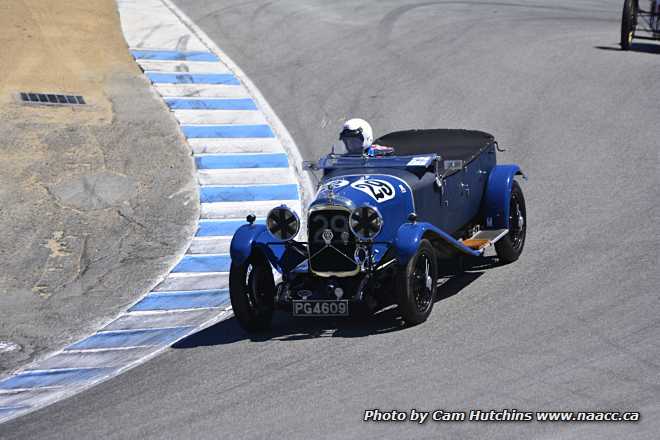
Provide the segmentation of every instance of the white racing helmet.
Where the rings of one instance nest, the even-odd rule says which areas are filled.
[[[372,145],[373,139],[373,131],[371,126],[367,121],[357,118],[346,120],[340,134],[339,138],[344,144],[348,153],[351,154],[361,154]]]

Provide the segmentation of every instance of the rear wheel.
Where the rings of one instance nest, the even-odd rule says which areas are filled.
[[[271,266],[265,257],[259,254],[253,254],[245,263],[241,264],[232,263],[230,270],[229,288],[231,302],[234,314],[238,320],[242,328],[249,332],[254,332],[269,329],[274,309],[275,286]]]
[[[504,263],[510,263],[517,260],[522,252],[524,246],[527,226],[526,207],[522,190],[518,182],[514,180],[511,193],[509,208],[509,233],[494,244],[499,260]]]
[[[397,290],[399,310],[405,322],[410,325],[416,325],[427,320],[433,307],[437,286],[437,260],[435,250],[429,241],[424,239],[420,243],[417,252],[410,260],[404,269],[401,269],[397,275]]]
[[[636,13],[637,15],[636,5],[634,0],[625,0],[623,8],[621,30],[621,46],[622,50],[629,50],[631,46],[636,25]]]

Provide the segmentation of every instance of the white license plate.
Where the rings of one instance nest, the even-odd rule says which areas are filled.
[[[293,316],[348,316],[348,301],[346,300],[337,301],[327,300],[312,300],[308,301],[302,300],[293,300]]]

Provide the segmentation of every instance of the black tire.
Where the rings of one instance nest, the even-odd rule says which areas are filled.
[[[510,199],[509,220],[509,233],[497,242],[495,244],[496,252],[500,261],[506,264],[516,261],[519,257],[523,250],[525,241],[527,226],[526,206],[522,190],[518,182],[514,180]]]
[[[621,30],[621,42],[620,42],[622,50],[629,50],[631,47],[633,37],[636,24],[636,5],[634,0],[625,0],[623,8]]]
[[[272,269],[266,258],[260,254],[253,254],[245,263],[241,264],[232,263],[230,270],[229,286],[230,296],[233,312],[242,328],[248,332],[264,331],[270,328],[274,307],[275,287]]]
[[[407,325],[416,325],[426,321],[432,310],[435,300],[437,288],[437,260],[435,250],[429,241],[425,239],[420,242],[417,253],[411,258],[406,267],[398,272],[396,281],[397,301],[400,313]]]

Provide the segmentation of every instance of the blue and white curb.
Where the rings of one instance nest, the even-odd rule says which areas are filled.
[[[269,209],[284,202],[300,213],[305,201],[314,192],[311,182],[304,174],[300,155],[291,137],[258,90],[244,74],[205,34],[168,0],[118,0],[123,31],[134,58],[178,121],[194,155],[201,206],[197,232],[186,253],[169,273],[146,295],[94,334],[32,364],[0,381],[0,423],[25,414],[74,394],[119,374],[152,358],[174,343],[208,326],[232,316],[228,292],[229,246],[234,231],[245,222],[245,215],[253,213],[261,223]]]

